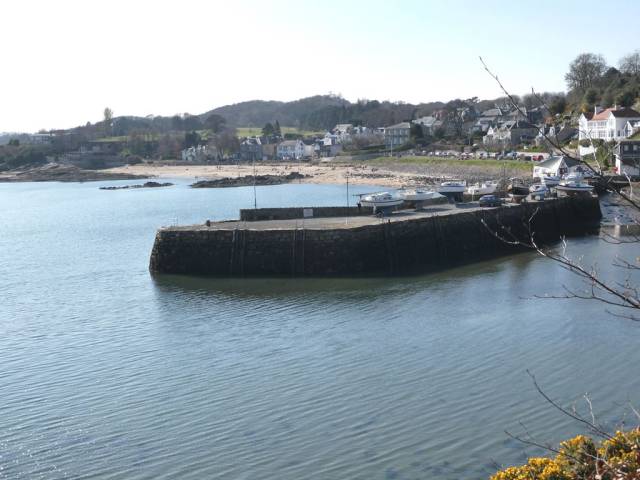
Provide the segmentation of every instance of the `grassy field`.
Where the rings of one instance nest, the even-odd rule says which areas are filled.
[[[453,158],[414,156],[405,156],[400,158],[394,157],[379,157],[364,162],[371,165],[381,165],[400,164],[415,165],[434,166],[481,167],[487,167],[493,169],[501,169],[503,166],[510,170],[516,170],[524,172],[531,172],[533,167],[531,162],[512,160],[470,159],[462,160]]]
[[[322,135],[325,133],[321,131],[300,130],[294,127],[289,127],[281,126],[281,132],[283,135],[287,133],[297,134],[305,136]],[[239,127],[236,129],[238,137],[244,137],[260,135],[262,131],[262,127]]]

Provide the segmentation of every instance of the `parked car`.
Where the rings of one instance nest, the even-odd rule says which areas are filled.
[[[488,195],[483,195],[479,200],[479,205],[482,207],[494,207],[502,205],[502,199],[496,195],[490,194]]]

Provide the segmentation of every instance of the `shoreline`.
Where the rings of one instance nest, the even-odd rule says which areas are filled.
[[[191,178],[195,181],[208,180],[231,179],[254,175],[288,175],[295,171],[306,177],[289,183],[330,184],[345,184],[348,180],[350,184],[365,185],[373,184],[393,188],[413,186],[433,185],[445,180],[462,179],[470,183],[489,180],[497,180],[503,177],[499,169],[466,165],[461,160],[459,165],[444,165],[412,164],[390,161],[385,163],[380,161],[360,164],[338,163],[317,164],[299,163],[273,163],[253,165],[249,164],[205,165],[137,165],[118,167],[102,171],[115,174],[130,174],[152,178]]]

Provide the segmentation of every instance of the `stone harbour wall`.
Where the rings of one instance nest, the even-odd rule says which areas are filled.
[[[170,227],[158,230],[150,260],[150,270],[155,273],[189,274],[227,276],[320,276],[387,275],[419,273],[511,253],[523,248],[509,244],[496,237],[496,233],[510,239],[527,240],[531,229],[539,245],[557,241],[564,235],[584,234],[597,229],[601,215],[598,198],[579,198],[575,197],[499,208],[457,212],[447,215],[424,217],[393,222],[382,222],[360,227],[318,230],[301,228],[262,230],[248,228],[234,229]]]

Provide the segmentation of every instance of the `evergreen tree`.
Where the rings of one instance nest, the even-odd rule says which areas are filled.
[[[270,137],[270,136],[274,135],[275,131],[274,125],[269,122],[267,123],[266,123],[262,129],[262,135],[266,137]]]

